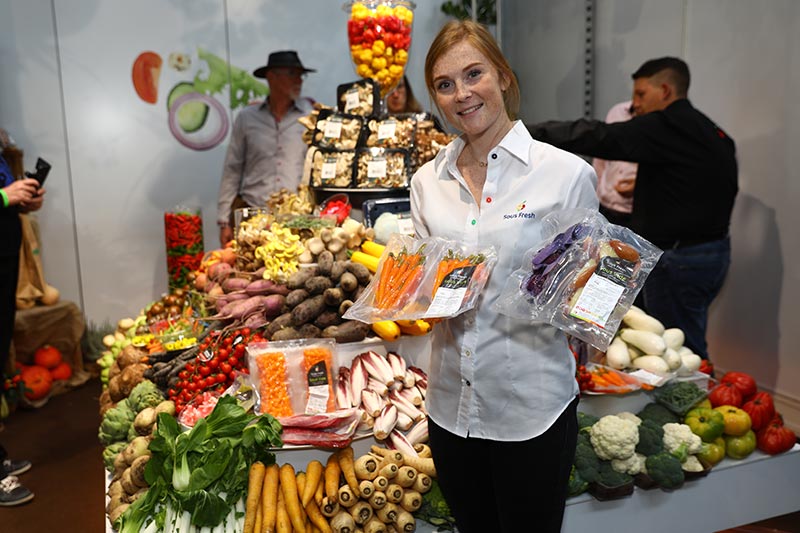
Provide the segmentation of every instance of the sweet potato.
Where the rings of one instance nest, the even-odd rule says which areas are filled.
[[[271,294],[268,296],[264,297],[263,304],[264,315],[268,318],[273,318],[280,315],[283,309],[285,302],[285,296],[280,294]]]
[[[221,282],[222,289],[227,293],[238,291],[243,291],[250,283],[247,279],[235,277],[230,277]]]
[[[278,294],[286,296],[290,293],[288,287],[282,284],[278,284],[271,280],[262,279],[258,279],[248,283],[244,288],[245,292],[250,295],[263,295]]]
[[[310,278],[305,282],[304,287],[309,293],[310,295],[314,295],[321,294],[326,290],[333,287],[333,283],[328,277],[324,276],[315,276]]]
[[[370,331],[370,325],[357,321],[344,321],[341,325],[329,326],[322,331],[322,338],[332,338],[341,343],[362,341]]]
[[[295,289],[288,293],[286,297],[286,304],[291,308],[293,308],[304,301],[310,296],[308,292],[304,289]]]
[[[298,326],[314,320],[325,310],[324,298],[322,294],[319,294],[308,299],[298,305],[291,310],[292,320],[291,325]]]
[[[232,274],[233,270],[232,266],[229,263],[219,262],[215,263],[208,268],[208,276],[212,281],[220,282],[228,277]]]
[[[291,290],[302,288],[307,280],[312,277],[318,275],[318,270],[316,267],[300,268],[298,271],[290,275],[287,281],[287,287]]]

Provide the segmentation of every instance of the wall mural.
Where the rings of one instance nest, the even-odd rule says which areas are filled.
[[[172,51],[167,58],[167,67],[186,75],[186,80],[177,82],[169,91],[166,100],[167,123],[170,131],[176,140],[185,147],[198,151],[208,150],[218,145],[226,138],[230,124],[229,114],[217,95],[222,95],[227,91],[229,98],[229,107],[231,111],[257,100],[262,100],[269,94],[269,88],[246,71],[199,47],[196,61],[188,54]],[[134,60],[132,68],[132,81],[135,92],[144,103],[156,105],[163,59],[157,52],[143,51]],[[191,71],[193,64],[199,65],[192,78]]]

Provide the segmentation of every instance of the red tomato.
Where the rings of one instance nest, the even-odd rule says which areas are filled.
[[[201,367],[200,365],[199,371],[200,375],[204,377],[209,375],[211,373],[211,369],[206,365],[202,365]]]
[[[220,374],[216,374],[215,378],[217,383],[223,383],[227,380],[227,376],[223,373],[218,373]]]
[[[775,416],[775,411],[772,396],[766,392],[757,392],[751,399],[742,405],[742,409],[750,415],[752,423],[752,428],[755,432],[767,426]]]
[[[132,69],[132,79],[135,91],[140,98],[147,103],[153,104],[157,103],[159,79],[162,64],[162,59],[156,52],[146,51],[140,54],[134,61]]]
[[[178,375],[179,379],[184,380],[188,379],[189,375],[189,373],[188,371],[184,369],[185,370],[180,371]]]
[[[757,392],[757,385],[755,379],[747,373],[732,371],[725,374],[720,381],[722,383],[730,383],[736,386],[741,393],[743,400],[747,400]]]
[[[239,361],[238,357],[237,357],[234,355],[233,355],[228,358],[228,362],[232,367],[236,367],[238,365]]]
[[[43,345],[34,352],[34,362],[35,364],[51,370],[55,368],[62,363],[63,359],[61,352],[58,349],[51,345]]]
[[[772,455],[787,451],[794,447],[797,438],[794,432],[784,426],[779,422],[773,421],[757,433],[757,445],[759,449],[765,453]]]
[[[742,403],[742,395],[739,389],[732,383],[728,382],[729,383],[721,383],[714,387],[708,394],[708,398],[712,405],[712,407],[716,407],[724,405],[728,405],[736,407],[741,407]]]

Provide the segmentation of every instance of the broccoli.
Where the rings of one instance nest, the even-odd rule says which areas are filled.
[[[154,383],[148,380],[143,380],[134,387],[128,397],[131,408],[137,413],[148,407],[154,407],[164,400],[164,396]]]
[[[584,480],[590,483],[599,481],[600,475],[599,470],[600,461],[595,452],[588,438],[584,441],[580,441],[576,447],[575,456],[573,462],[576,470]]]
[[[668,383],[656,391],[655,397],[657,402],[662,404],[673,412],[679,415],[683,415],[706,396],[706,393],[699,388],[696,384],[686,381],[677,381]]]
[[[584,430],[590,427],[596,423],[599,419],[599,417],[579,411],[577,414],[577,418],[578,426],[579,430]]]
[[[646,456],[655,455],[663,450],[663,436],[664,432],[663,428],[651,419],[646,419],[638,426],[639,436],[639,441],[636,447],[636,452],[640,453]]]
[[[103,460],[105,468],[110,472],[114,472],[114,462],[118,454],[124,450],[128,446],[128,442],[124,441],[117,441],[105,447],[102,453]]]
[[[580,494],[584,492],[588,489],[589,483],[584,479],[582,477],[573,464],[570,474],[568,485],[568,494],[571,496],[575,496]]]
[[[662,451],[660,453],[647,457],[645,464],[648,475],[657,483],[659,487],[669,490],[680,487],[683,483],[685,478],[681,463],[682,462],[668,452]]]
[[[104,445],[108,445],[118,441],[123,441],[127,439],[129,429],[132,424],[136,414],[131,407],[128,398],[126,398],[117,403],[117,405],[106,412],[100,425],[98,436],[100,440]]]
[[[598,471],[600,475],[599,483],[607,487],[612,488],[618,487],[632,482],[632,477],[625,473],[618,472],[612,468],[611,463],[606,461],[600,463]]]
[[[660,426],[662,426],[667,423],[673,423],[681,421],[679,417],[662,405],[655,403],[648,403],[642,410],[636,414],[642,421],[651,420]]]

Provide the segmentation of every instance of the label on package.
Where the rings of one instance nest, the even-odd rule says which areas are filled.
[[[376,179],[385,178],[387,175],[387,160],[383,157],[377,157],[367,162],[367,177],[370,179]]]
[[[325,123],[323,134],[325,138],[338,139],[340,138],[342,130],[342,121],[341,117],[330,117]]]
[[[459,310],[465,298],[467,290],[476,268],[475,264],[457,268],[446,275],[440,284],[428,309],[425,314],[425,317],[443,317],[454,316]]]
[[[306,413],[323,413],[327,411],[330,387],[329,386],[327,367],[325,362],[321,361],[309,368],[306,376],[309,394],[306,406]]]
[[[382,140],[394,138],[396,132],[397,124],[396,120],[391,119],[381,122],[378,128],[378,140]]]
[[[594,324],[600,328],[604,328],[621,297],[633,273],[634,263],[622,259],[605,256],[601,258],[600,262],[584,287],[575,304],[570,310],[570,316]]]
[[[337,166],[337,157],[326,157],[322,165],[320,178],[322,183],[326,185],[335,180],[336,176]]]
[[[345,93],[345,105],[344,109],[346,113],[354,109],[360,108],[359,92],[357,87],[353,87]]]
[[[398,215],[396,221],[397,219],[397,232],[401,234],[413,236],[415,235],[415,230],[413,225],[413,221],[410,215]]]

